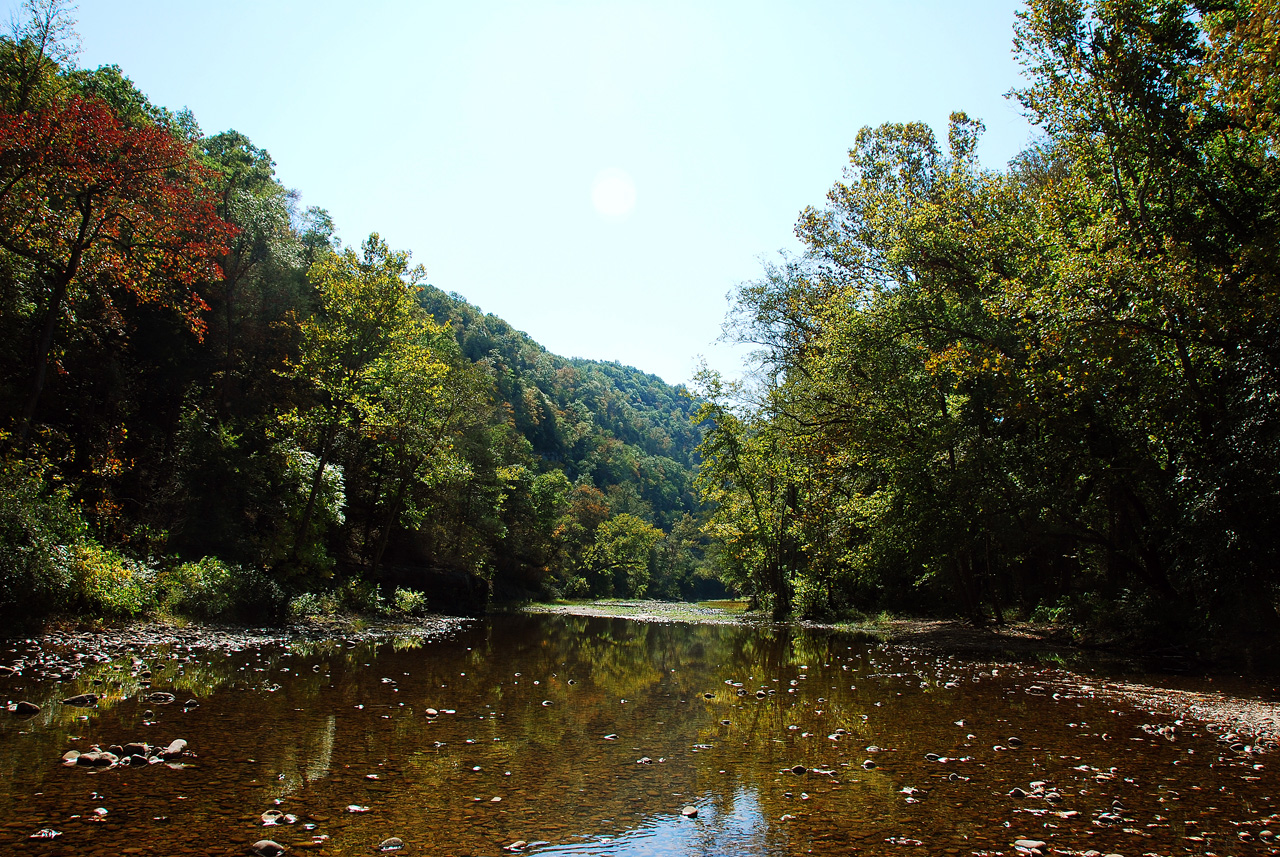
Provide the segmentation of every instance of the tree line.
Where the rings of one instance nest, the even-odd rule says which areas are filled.
[[[725,574],[776,612],[821,616],[849,608],[937,610],[984,620],[1031,614],[1150,634],[1266,635],[1276,630],[1280,504],[1280,292],[1277,288],[1280,75],[1276,66],[1280,10],[1273,0],[1030,0],[1016,18],[1014,47],[1027,83],[1013,94],[1034,123],[1038,137],[1004,170],[983,169],[976,156],[983,124],[955,112],[944,143],[922,122],[863,129],[824,205],[802,211],[795,228],[804,252],[781,259],[736,291],[730,323],[735,338],[757,346],[753,381],[735,384],[704,372],[702,495],[716,507],[709,523]]]
[[[687,393],[628,367],[555,357],[498,319],[427,284],[425,270],[374,234],[355,247],[341,244],[332,217],[278,182],[270,154],[236,131],[204,134],[193,115],[154,106],[116,66],[79,70],[72,7],[61,0],[28,0],[12,33],[0,40],[0,448],[0,611],[9,621],[61,610],[111,616],[159,611],[245,618],[281,618],[291,601],[300,609],[420,609],[423,603],[481,610],[491,596],[653,594],[675,597],[718,586],[711,578],[692,475],[700,433],[687,419],[695,404]]]

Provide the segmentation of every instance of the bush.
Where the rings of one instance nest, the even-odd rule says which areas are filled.
[[[376,583],[354,578],[344,583],[341,592],[341,599],[344,609],[350,612],[361,614],[384,615],[389,611]]]
[[[338,613],[340,606],[337,596],[333,593],[305,592],[290,599],[288,605],[288,612],[291,619],[296,620],[302,620],[313,618],[332,617]]]
[[[160,576],[159,583],[161,607],[170,614],[205,619],[217,618],[275,622],[283,618],[286,612],[285,596],[278,584],[256,569],[227,564],[216,557],[205,557],[198,562],[182,564]]]
[[[70,550],[75,574],[78,606],[89,615],[112,618],[134,618],[156,608],[156,572],[144,563],[131,559],[87,539],[79,543]]]
[[[426,595],[420,591],[397,587],[393,593],[392,602],[392,608],[394,612],[408,616],[420,616],[425,615],[428,609],[428,601]]]
[[[213,557],[206,557],[197,562],[187,562],[163,573],[159,578],[160,602],[162,609],[176,615],[209,619],[219,617],[230,612],[237,600],[238,581],[236,577],[238,570]]]
[[[802,618],[812,620],[820,620],[829,618],[831,611],[828,584],[805,575],[793,574],[791,578],[793,589],[792,607],[795,613]]]
[[[86,527],[67,490],[47,485],[43,464],[28,462],[7,462],[0,465],[0,616],[5,626],[15,630],[53,611],[67,607],[74,595],[75,571],[71,547],[83,539]]]

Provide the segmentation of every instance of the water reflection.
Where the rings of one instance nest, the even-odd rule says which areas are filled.
[[[362,854],[394,835],[416,853],[495,855],[523,840],[522,851],[550,854],[843,854],[854,848],[874,853],[917,847],[928,853],[1012,852],[1017,839],[1042,840],[1066,852],[1170,853],[1265,850],[1276,782],[1265,759],[1230,750],[1194,725],[1152,719],[1051,669],[996,668],[818,631],[630,622],[625,619],[500,615],[439,640],[202,646],[123,647],[60,657],[76,665],[75,678],[40,678],[37,651],[19,646],[5,657],[25,666],[21,676],[0,679],[0,693],[42,704],[42,713],[27,722],[0,716],[0,851],[24,854],[239,854],[262,837],[323,854]],[[191,743],[185,768],[62,768],[63,751],[137,740],[163,744],[179,736]],[[96,709],[74,709],[56,701],[84,691],[102,695]],[[293,825],[262,826],[268,809],[298,817]],[[143,702],[156,689],[174,693],[172,705]],[[43,827],[63,833],[52,841],[26,838]]]

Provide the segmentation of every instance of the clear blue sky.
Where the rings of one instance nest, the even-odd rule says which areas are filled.
[[[80,0],[81,66],[117,63],[157,105],[191,109],[207,134],[235,127],[273,155],[281,182],[301,193],[303,204],[327,207],[349,245],[375,230],[427,267],[431,282],[497,314],[558,354],[621,361],[679,383],[691,377],[698,355],[733,373],[739,355],[715,343],[734,284],[759,275],[761,258],[797,246],[790,230],[804,205],[819,204],[840,173],[860,126],[923,119],[944,135],[948,113],[960,109],[985,121],[988,131],[979,155],[988,167],[1000,168],[1030,139],[1031,129],[1004,93],[1021,83],[1010,40],[1017,3],[944,0],[780,2],[633,2],[500,0],[401,2]]]

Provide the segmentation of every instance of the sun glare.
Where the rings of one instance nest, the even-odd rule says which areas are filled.
[[[591,193],[592,203],[597,212],[608,218],[622,218],[629,214],[634,208],[636,201],[636,187],[630,176],[623,170],[616,168],[608,168],[598,173],[594,180]]]

